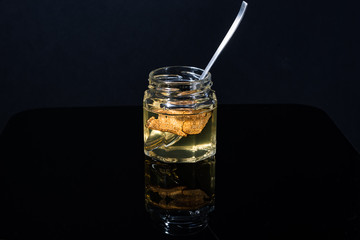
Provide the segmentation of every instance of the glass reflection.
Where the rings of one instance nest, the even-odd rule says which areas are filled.
[[[170,163],[157,160],[145,155],[145,206],[156,225],[163,229],[165,233],[173,235],[185,235],[195,233],[200,231],[206,227],[208,223],[208,214],[214,210],[215,194],[215,156],[210,157],[200,161],[188,163]]]

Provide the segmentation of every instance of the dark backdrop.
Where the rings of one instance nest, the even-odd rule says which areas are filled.
[[[80,1],[66,0],[0,0],[0,132],[12,114],[27,109],[47,107],[141,105],[144,90],[147,86],[147,75],[153,68],[169,65],[190,65],[204,68],[232,22],[241,4],[241,0],[84,0]],[[219,102],[224,104],[235,103],[292,103],[316,106],[326,111],[353,144],[360,150],[360,99],[359,22],[359,5],[356,1],[314,0],[295,1],[289,0],[248,0],[249,5],[245,18],[231,41],[211,70]]]

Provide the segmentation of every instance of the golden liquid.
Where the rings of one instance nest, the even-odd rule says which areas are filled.
[[[144,122],[144,137],[145,147],[144,151],[146,155],[165,162],[192,163],[214,156],[216,151],[216,123],[217,113],[216,108],[207,112],[211,112],[211,116],[205,126],[199,134],[191,134],[182,137],[172,133],[149,129],[145,126],[147,121],[152,117],[158,118],[159,114],[149,111],[145,107],[143,112]],[[170,116],[180,116],[178,115],[166,114]]]
[[[184,210],[186,211],[198,209],[208,206],[213,206],[215,199],[215,156],[193,163],[167,163],[145,156],[145,202],[148,207],[155,206],[167,210]]]

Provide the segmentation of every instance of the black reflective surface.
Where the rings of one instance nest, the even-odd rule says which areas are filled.
[[[13,239],[42,238],[47,239],[116,239],[144,237],[148,239],[177,238],[163,235],[154,228],[144,208],[144,163],[141,107],[96,107],[90,108],[45,109],[28,111],[15,115],[9,122],[1,136],[0,163],[0,239]],[[215,210],[211,217],[209,227],[199,234],[185,239],[309,239],[359,239],[360,211],[360,157],[325,113],[315,108],[296,105],[220,105],[218,111],[218,141],[216,159],[216,199]]]

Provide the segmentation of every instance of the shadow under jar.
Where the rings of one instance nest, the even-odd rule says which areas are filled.
[[[215,93],[211,88],[212,84],[210,72],[204,79],[198,79],[204,70],[195,67],[177,66],[156,69],[149,74],[149,87],[145,92],[143,104],[144,130],[145,174],[145,198],[146,208],[154,221],[165,233],[175,235],[184,235],[196,233],[206,227],[208,222],[208,214],[214,209],[215,193],[215,170],[217,102]]]

